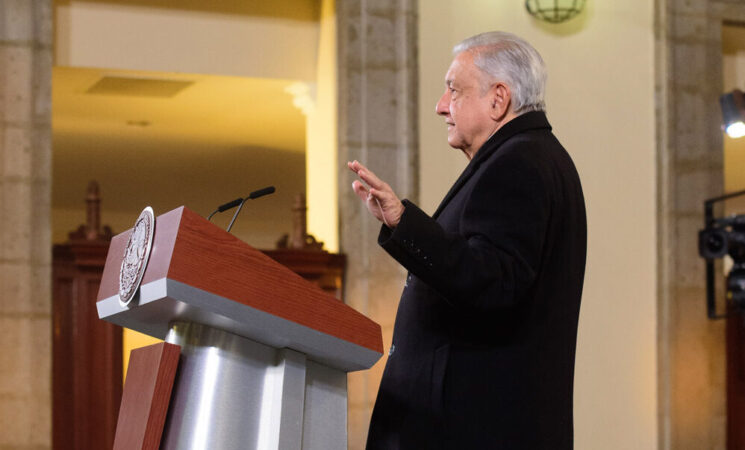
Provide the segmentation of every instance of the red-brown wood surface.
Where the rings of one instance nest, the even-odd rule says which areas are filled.
[[[230,234],[218,228],[187,208],[182,207],[158,217],[156,222],[153,252],[142,283],[163,278],[166,272],[168,278],[221,296],[370,349],[382,354],[382,342],[380,326],[293,272]],[[117,294],[119,265],[130,231],[113,237],[98,297],[99,301]]]
[[[726,381],[727,403],[727,450],[745,450],[745,400],[745,317],[732,307],[729,311],[731,315],[726,321],[726,346],[727,368]]]
[[[108,245],[105,241],[82,241],[55,246],[53,250],[53,326],[52,427],[53,447],[58,450],[77,450],[111,448],[113,441],[122,389],[122,331],[120,327],[98,319],[95,300],[103,269]]]
[[[164,342],[136,349],[131,352],[113,447],[114,450],[159,449],[180,354],[180,346]]]

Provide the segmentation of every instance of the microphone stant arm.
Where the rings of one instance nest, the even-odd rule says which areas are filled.
[[[250,198],[248,197],[244,198],[238,207],[238,208],[234,214],[226,230],[228,232],[230,232],[236,219],[238,215],[242,209],[245,202]]]
[[[231,220],[226,230],[228,232],[230,232],[238,215],[242,209],[246,201],[254,199],[270,194],[274,193],[276,189],[274,186],[269,186],[250,193],[249,196],[242,200],[239,205]],[[231,203],[235,202],[235,200],[232,202]]]

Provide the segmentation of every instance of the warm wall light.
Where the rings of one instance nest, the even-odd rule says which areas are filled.
[[[722,125],[727,135],[733,138],[739,138],[745,136],[745,99],[742,91],[737,89],[729,93],[725,94],[720,97],[720,104],[722,112],[723,121]]]
[[[579,14],[585,6],[585,0],[526,0],[525,5],[528,12],[534,17],[540,20],[552,23],[560,23],[568,20]]]

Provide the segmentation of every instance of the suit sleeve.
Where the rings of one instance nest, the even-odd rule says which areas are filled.
[[[549,193],[537,166],[516,151],[484,168],[465,205],[458,232],[447,232],[433,219],[411,202],[404,201],[405,210],[398,225],[392,230],[383,225],[378,241],[385,250],[412,273],[440,293],[446,300],[457,308],[477,312],[490,312],[513,306],[530,290],[538,272],[550,213]]]

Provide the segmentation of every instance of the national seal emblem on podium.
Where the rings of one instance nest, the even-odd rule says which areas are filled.
[[[124,253],[119,276],[119,300],[123,307],[128,305],[134,297],[139,287],[147,265],[151,251],[155,225],[155,219],[153,209],[148,205],[141,213],[134,225],[132,232],[126,246]]]

